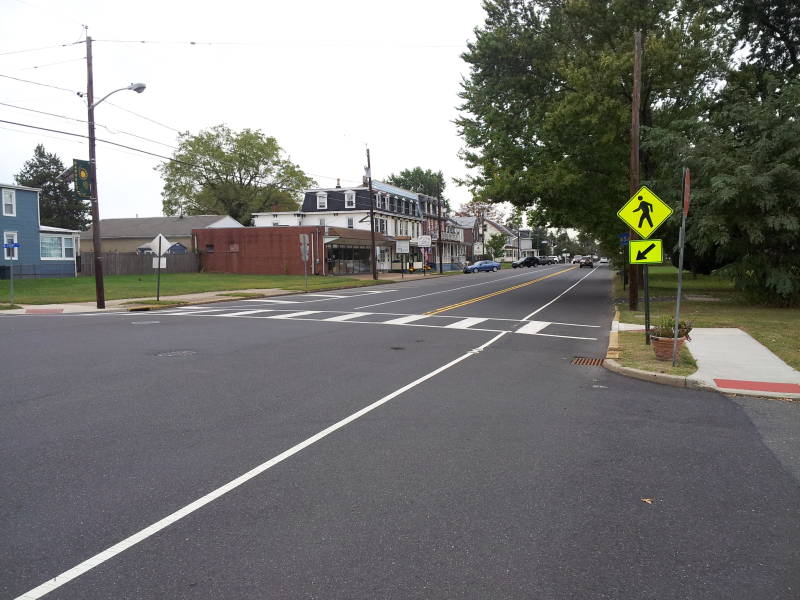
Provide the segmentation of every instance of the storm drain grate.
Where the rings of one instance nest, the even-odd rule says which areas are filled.
[[[582,366],[601,366],[604,359],[600,358],[582,357],[574,357],[570,364]]]

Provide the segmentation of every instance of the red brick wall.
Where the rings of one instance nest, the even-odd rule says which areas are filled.
[[[324,227],[261,227],[247,228],[194,229],[193,233],[200,256],[201,270],[206,272],[252,274],[280,274],[303,275],[304,265],[300,253],[299,234],[309,234],[309,274],[323,274],[324,254]],[[314,261],[311,263],[312,247]]]

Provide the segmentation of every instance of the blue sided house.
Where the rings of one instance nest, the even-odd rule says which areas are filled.
[[[79,251],[80,231],[65,229],[39,225],[39,189],[0,183],[0,232],[3,244],[0,266],[0,279],[8,279],[12,264],[14,277],[76,277],[76,257]],[[4,247],[15,244],[19,247]]]

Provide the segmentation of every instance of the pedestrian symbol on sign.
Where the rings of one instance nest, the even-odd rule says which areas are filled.
[[[653,210],[653,205],[645,200],[643,198],[641,194],[638,197],[639,202],[639,206],[631,212],[642,212],[639,219],[638,228],[641,228],[645,220],[648,222],[649,227],[653,228],[653,223],[649,213]]]

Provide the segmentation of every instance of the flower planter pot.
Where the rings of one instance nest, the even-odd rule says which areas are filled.
[[[672,361],[673,341],[674,341],[672,337],[663,337],[651,336],[650,340],[657,359],[664,361]],[[679,337],[677,340],[677,349],[676,356],[679,356],[686,339],[685,337]]]

